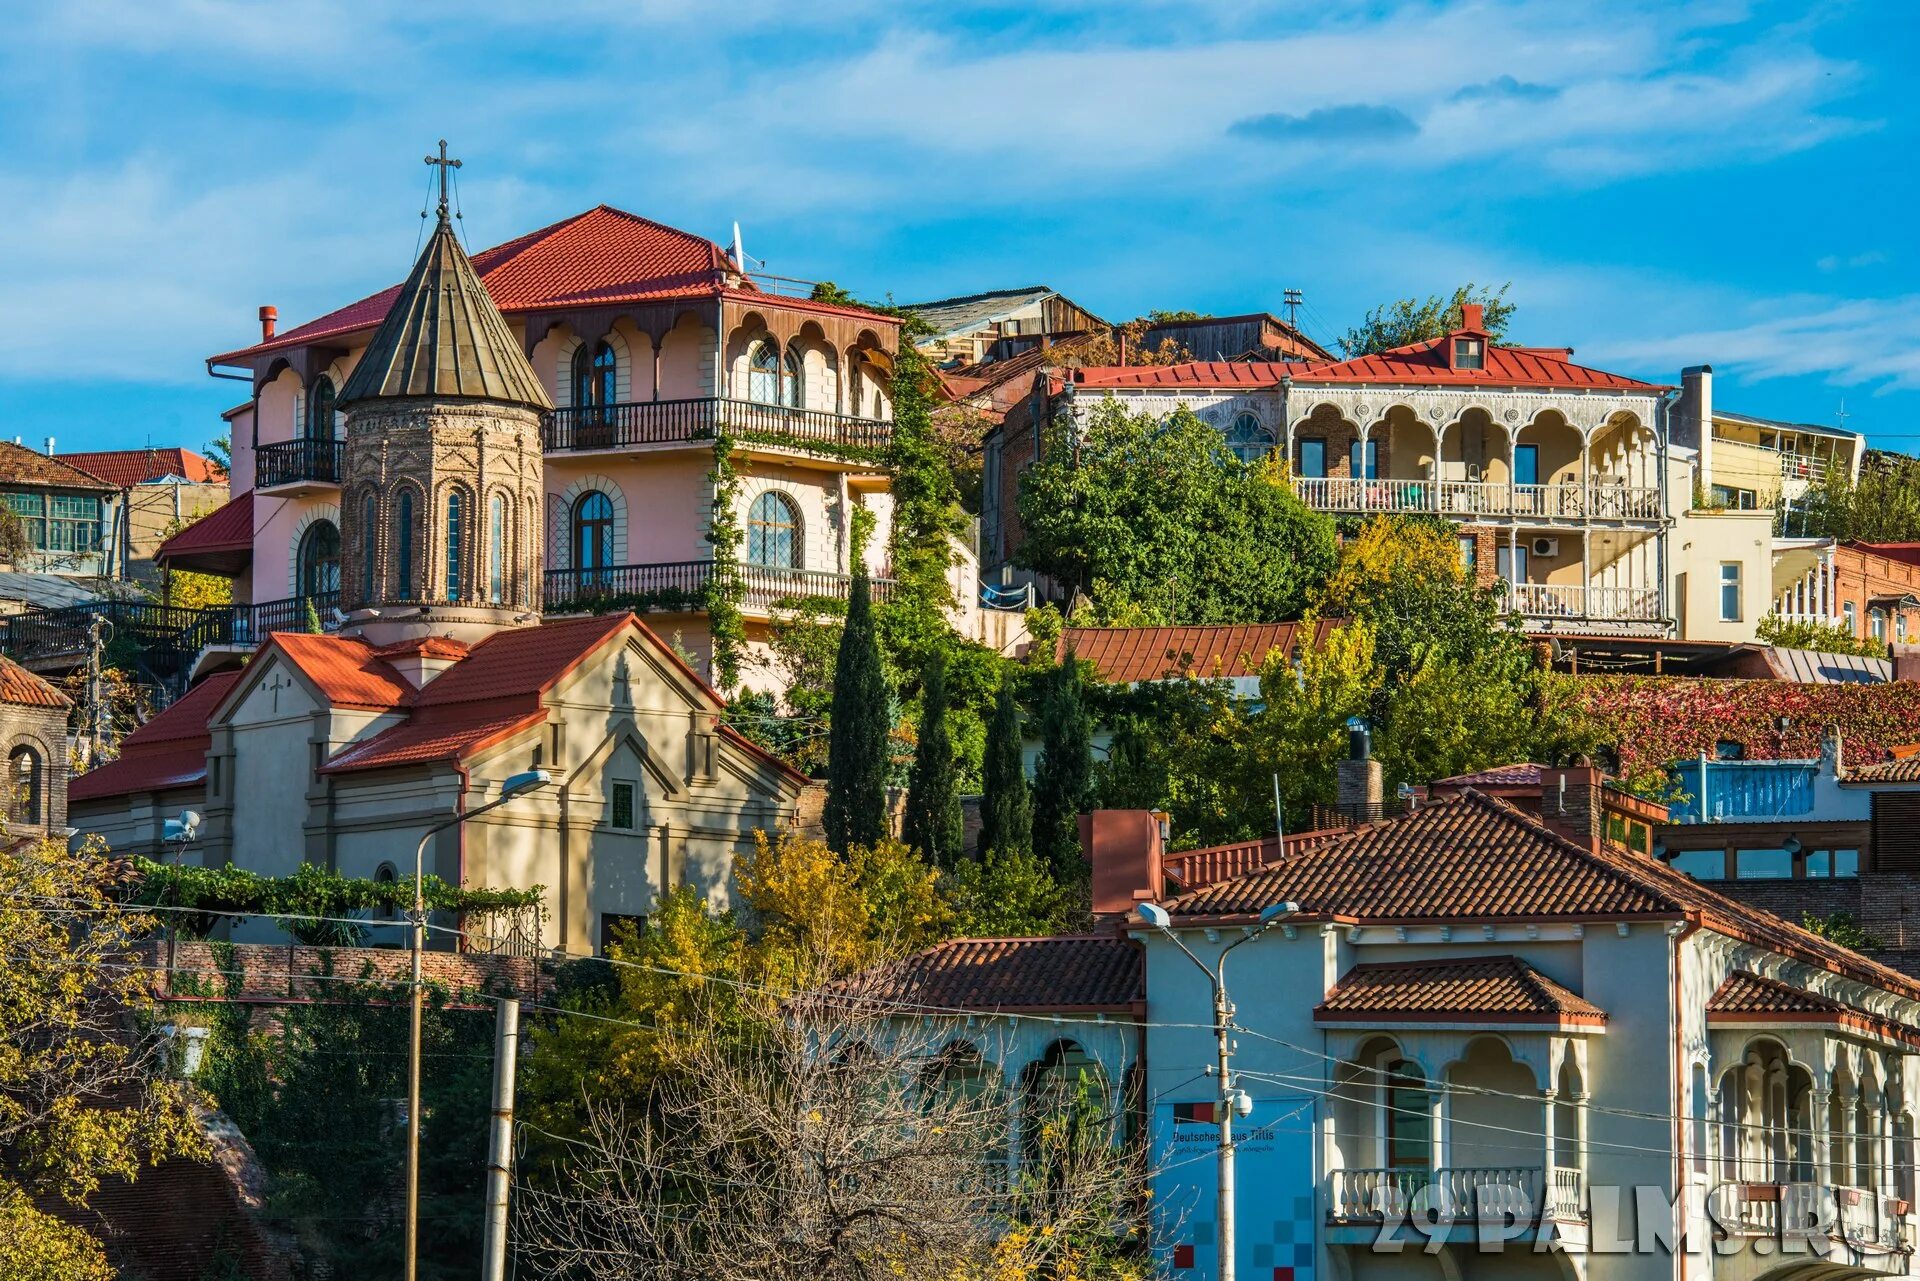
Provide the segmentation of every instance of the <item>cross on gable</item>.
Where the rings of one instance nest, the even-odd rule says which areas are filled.
[[[449,159],[447,154],[448,144],[444,138],[438,141],[438,157],[429,154],[425,159],[426,165],[439,167],[439,197],[438,210],[440,215],[444,220],[449,209],[448,182],[450,171],[462,167],[462,162],[458,159]]]
[[[294,684],[283,671],[275,670],[272,679],[264,683],[262,688],[271,693],[272,697],[272,711],[277,714],[279,710],[279,698],[282,691],[294,688]]]

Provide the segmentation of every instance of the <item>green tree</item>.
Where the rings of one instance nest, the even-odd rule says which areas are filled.
[[[1023,760],[1022,719],[1011,674],[1003,679],[995,698],[992,717],[988,725],[982,769],[982,808],[978,850],[982,857],[993,851],[1031,853],[1033,814],[1031,792],[1025,776]]]
[[[829,846],[840,853],[853,845],[873,845],[888,834],[886,789],[890,767],[888,690],[875,637],[868,578],[863,567],[856,567],[850,588],[848,609],[836,659],[829,731],[827,795],[823,817]]]
[[[1515,307],[1506,297],[1511,284],[1504,284],[1496,291],[1469,282],[1455,289],[1451,295],[1433,295],[1426,298],[1404,298],[1376,307],[1367,313],[1360,325],[1348,331],[1339,341],[1345,357],[1352,358],[1437,339],[1461,327],[1464,305],[1477,302],[1483,307],[1484,325],[1490,341],[1499,342],[1504,338]]]
[[[221,435],[207,442],[203,447],[206,456],[224,471],[231,472],[231,433]]]
[[[1040,859],[1023,850],[988,850],[977,860],[963,860],[942,880],[942,892],[953,913],[953,932],[960,937],[1000,938],[1052,935],[1066,928],[1070,907],[1070,897]]]
[[[97,1242],[63,1227],[31,1205],[30,1194],[56,1195],[73,1206],[86,1206],[105,1178],[136,1179],[142,1169],[177,1154],[199,1154],[203,1145],[189,1113],[187,1092],[166,1073],[164,1045],[158,1038],[126,1035],[156,1012],[148,971],[135,945],[155,927],[151,918],[123,906],[117,893],[119,868],[96,837],[71,853],[63,840],[22,841],[0,855],[0,1047],[0,1223],[7,1232],[7,1251],[50,1267],[47,1276],[99,1277],[105,1266]]]
[[[1824,653],[1885,657],[1888,652],[1886,643],[1869,638],[1859,638],[1843,623],[1824,624],[1811,620],[1789,620],[1770,614],[1760,619],[1756,625],[1756,637],[1761,643],[1789,648],[1812,650]]]
[[[1044,678],[1041,721],[1042,748],[1035,772],[1033,852],[1063,883],[1077,883],[1085,877],[1079,841],[1078,816],[1088,807],[1093,795],[1092,724],[1085,698],[1079,661],[1069,652],[1060,665]]]
[[[1218,431],[1183,409],[1164,420],[1148,414],[1131,415],[1110,398],[1092,408],[1080,433],[1065,419],[1046,430],[1041,460],[1022,475],[1017,503],[1024,534],[1017,562],[1090,593],[1097,610],[1134,621],[1191,624],[1272,621],[1298,617],[1313,587],[1332,570],[1336,553],[1333,522],[1303,506],[1273,466],[1245,464],[1227,450]]]
[[[1798,507],[1780,512],[1780,531],[1788,535],[1898,542],[1920,540],[1920,460],[1883,451],[1869,451],[1862,462],[1856,482],[1843,467],[1833,467],[1810,489]]]
[[[963,819],[955,769],[954,751],[948,732],[944,657],[936,656],[923,676],[918,740],[908,787],[903,826],[903,840],[938,865],[951,866],[960,859],[963,839]]]

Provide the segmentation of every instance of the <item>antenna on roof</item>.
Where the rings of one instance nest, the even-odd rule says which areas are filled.
[[[1847,420],[1852,416],[1845,406],[1845,399],[1842,395],[1836,415],[1837,425],[1842,431],[1846,430]]]

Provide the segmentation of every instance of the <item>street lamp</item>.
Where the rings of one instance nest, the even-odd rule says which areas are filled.
[[[422,956],[426,922],[423,880],[424,850],[433,836],[550,783],[552,777],[544,770],[536,769],[515,774],[506,779],[498,797],[472,810],[461,811],[425,830],[416,848],[413,904],[409,915],[412,925],[409,1071],[407,1121],[405,1249],[404,1281],[417,1281],[417,1255],[420,1083],[423,1000]]]
[[[1263,908],[1254,925],[1244,928],[1240,937],[1223,947],[1212,967],[1200,959],[1172,929],[1172,918],[1163,906],[1145,902],[1138,908],[1144,921],[1161,932],[1206,975],[1212,991],[1220,1092],[1216,1115],[1219,1130],[1218,1178],[1219,1248],[1218,1281],[1235,1281],[1235,1144],[1232,1133],[1232,1117],[1237,1110],[1243,1118],[1252,1112],[1251,1098],[1235,1088],[1229,1074],[1233,1007],[1227,997],[1224,979],[1225,956],[1300,910],[1297,903],[1288,901]]]

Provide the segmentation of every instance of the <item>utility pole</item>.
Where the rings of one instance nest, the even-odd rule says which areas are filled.
[[[1253,923],[1243,928],[1241,937],[1224,946],[1212,967],[1195,955],[1172,929],[1170,913],[1155,903],[1143,903],[1139,909],[1142,919],[1167,937],[1206,976],[1212,992],[1216,1043],[1216,1065],[1209,1073],[1217,1076],[1219,1090],[1215,1113],[1219,1134],[1217,1163],[1218,1281],[1236,1281],[1236,1148],[1232,1127],[1233,1114],[1250,1115],[1252,1101],[1234,1085],[1230,1072],[1234,1007],[1229,1000],[1224,980],[1225,957],[1236,948],[1264,934],[1269,929],[1300,910],[1297,903],[1285,902],[1264,908]]]
[[[509,1193],[511,1177],[519,998],[511,996],[499,1000],[496,1030],[492,1116],[487,1179],[482,1281],[504,1281],[508,1225]]]
[[[403,1281],[417,1281],[417,1263],[419,1191],[419,1135],[423,1002],[423,956],[427,915],[424,893],[424,850],[433,836],[549,783],[552,777],[544,770],[534,769],[507,778],[498,797],[474,809],[461,811],[427,828],[416,847],[413,901],[409,916],[412,926],[406,1165],[406,1182]]]

